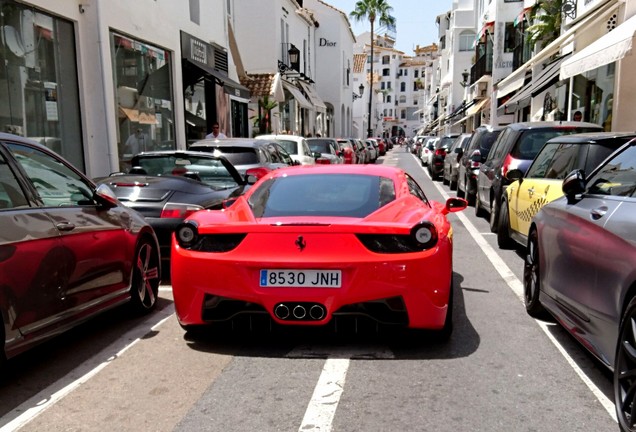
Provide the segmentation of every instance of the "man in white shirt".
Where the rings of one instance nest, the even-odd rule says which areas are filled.
[[[206,139],[220,139],[227,138],[226,135],[221,132],[220,131],[219,123],[215,122],[213,125],[213,129],[211,134],[206,135]]]
[[[147,145],[147,138],[145,134],[143,134],[142,129],[138,128],[135,133],[129,136],[126,142],[125,147],[125,153],[131,154],[133,156],[141,152],[148,150]]]

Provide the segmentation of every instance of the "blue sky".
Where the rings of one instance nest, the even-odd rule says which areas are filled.
[[[393,9],[393,15],[396,19],[397,26],[396,39],[396,48],[408,55],[413,55],[413,50],[416,45],[425,46],[437,41],[437,27],[435,23],[436,16],[451,10],[452,0],[386,0]],[[355,8],[356,0],[322,0],[349,15]],[[368,21],[358,23],[350,20],[355,36],[371,29]]]

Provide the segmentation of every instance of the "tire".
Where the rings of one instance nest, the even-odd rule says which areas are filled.
[[[458,190],[458,182],[457,180],[453,180],[451,176],[451,178],[449,184],[449,188],[451,191],[455,191]],[[459,197],[459,192],[457,194]]]
[[[510,220],[509,216],[508,203],[504,200],[502,203],[500,210],[500,214],[498,219],[497,236],[497,241],[499,248],[504,249],[512,249],[515,245],[515,241],[511,238],[510,233]]]
[[[526,250],[526,255],[524,261],[523,283],[524,287],[524,301],[527,313],[533,317],[544,317],[545,311],[539,300],[540,290],[540,274],[538,237],[536,229],[532,229],[528,237],[528,244]]]
[[[486,214],[486,212],[482,209],[479,198],[476,194],[474,200],[475,210],[475,215],[478,217],[484,217]]]
[[[465,194],[464,190],[459,187],[459,183],[457,183],[457,197],[461,198],[465,198]]]
[[[497,232],[498,224],[498,219],[500,208],[497,207],[496,200],[492,199],[490,206],[490,215],[489,217],[490,229],[492,233],[496,233]]]
[[[449,185],[449,181],[446,176],[446,172],[444,170],[442,173],[442,181],[443,185]]]
[[[635,431],[634,420],[632,417],[633,407],[636,402],[636,394],[631,390],[636,383],[636,360],[632,354],[636,349],[636,336],[635,332],[636,320],[636,298],[632,298],[621,318],[615,358],[614,363],[614,399],[619,426],[622,431]]]
[[[131,293],[131,299],[130,303],[134,312],[140,314],[145,314],[150,312],[156,307],[158,295],[158,290],[160,282],[160,271],[159,254],[156,243],[144,238],[140,242],[135,255],[135,260],[133,263],[133,272],[130,295]]]

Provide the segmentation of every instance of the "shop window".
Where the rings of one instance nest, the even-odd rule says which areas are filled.
[[[47,14],[13,1],[1,1],[0,14],[2,18],[2,33],[0,55],[0,84],[0,98],[3,108],[0,112],[0,131],[29,137],[54,150],[80,169],[85,169],[82,139],[74,28],[73,23]]]
[[[113,60],[113,72],[116,91],[116,104],[118,123],[118,150],[121,169],[128,168],[130,159],[136,152],[175,148],[174,131],[174,121],[170,67],[171,61],[171,53],[159,47],[115,33],[111,33],[111,53]],[[195,100],[186,100],[186,105],[191,102],[192,119],[187,116],[189,121],[193,121],[203,114]],[[191,90],[194,97],[196,84]]]

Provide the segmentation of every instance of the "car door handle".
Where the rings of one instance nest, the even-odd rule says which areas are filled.
[[[535,190],[534,191],[534,187],[530,187],[532,188],[528,188],[527,191],[530,197],[531,196],[533,195]]]
[[[56,224],[57,229],[64,232],[73,230],[75,227],[76,226],[72,223],[68,222],[61,222]]]
[[[602,207],[601,207],[591,210],[591,215],[592,219],[597,220],[603,217],[607,212],[608,208],[604,206]]]

